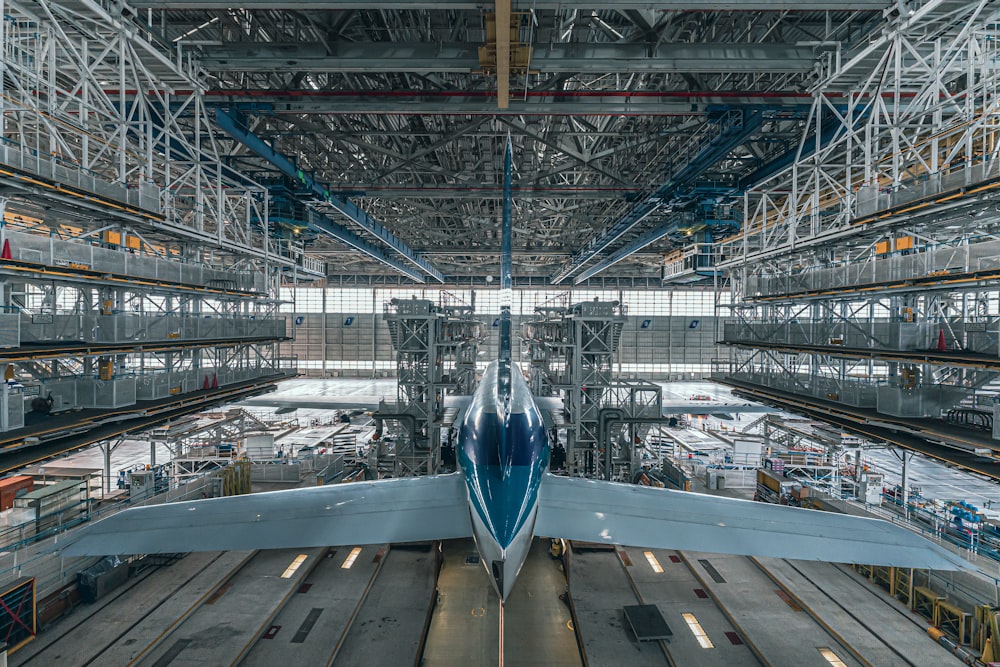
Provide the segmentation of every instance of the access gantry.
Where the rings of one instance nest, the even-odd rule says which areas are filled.
[[[317,278],[316,266],[305,266],[302,244],[272,235],[266,188],[226,166],[194,67],[162,57],[148,35],[127,29],[121,16],[98,3],[74,4],[29,1],[24,5],[3,4],[0,97],[0,311],[0,443],[6,449],[32,446],[43,440],[66,439],[67,446],[79,446],[119,436],[211,405],[266,391],[278,379],[295,374],[294,361],[279,358],[278,343],[286,338],[285,322],[277,316],[279,283],[284,276]]]
[[[0,387],[0,435],[9,447],[31,444],[40,432],[57,435],[52,416],[79,411],[89,425],[104,419],[104,413],[150,415],[188,405],[251,393],[294,372],[294,366],[278,356],[278,343],[286,338],[285,320],[276,316],[276,300],[270,297],[264,272],[204,264],[204,257],[194,245],[150,242],[134,229],[111,225],[92,233],[57,227],[44,236],[16,215],[0,227],[0,369],[5,381]],[[59,421],[66,429],[78,425]]]
[[[743,232],[717,245],[731,298],[730,313],[720,338],[731,348],[713,376],[755,395],[812,414],[836,415],[860,426],[878,421],[898,430],[966,449],[1000,450],[992,431],[1000,370],[1000,230],[1000,80],[997,24],[1000,12],[981,3],[927,3],[914,13],[890,19],[889,27],[864,48],[829,61],[814,91],[813,108],[796,163],[746,193]]]
[[[442,444],[442,430],[454,422],[455,410],[446,407],[446,397],[450,395],[470,395],[476,387],[476,366],[479,348],[484,336],[483,324],[474,317],[474,304],[447,303],[447,294],[443,292],[441,304],[425,299],[392,299],[386,303],[384,316],[396,355],[398,388],[397,403],[394,407],[382,406],[377,414],[381,419],[397,421],[400,426],[391,465],[379,461],[396,476],[438,473],[442,465],[454,466],[452,438]]]
[[[643,381],[621,381],[614,377],[614,363],[626,317],[626,307],[618,301],[600,301],[596,299],[564,306],[548,305],[535,308],[536,317],[521,324],[521,336],[527,347],[529,387],[537,396],[557,396],[562,398],[564,423],[554,425],[553,436],[564,431],[567,468],[573,473],[608,479],[626,478],[635,472],[634,447],[653,421],[661,418],[661,386]]]

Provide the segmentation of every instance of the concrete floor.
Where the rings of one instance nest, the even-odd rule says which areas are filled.
[[[574,628],[568,605],[558,597],[567,582],[539,539],[504,616],[504,644],[509,664],[536,664],[579,665],[578,635],[590,664],[667,665],[666,651],[677,664],[738,665],[759,663],[828,666],[817,649],[829,647],[848,665],[959,665],[926,636],[925,625],[868,583],[836,566],[769,561],[761,566],[741,557],[654,551],[665,573],[650,570],[641,548],[570,555],[569,586],[578,621]],[[431,606],[435,554],[388,550],[389,558],[368,546],[351,571],[338,567],[349,548],[193,555],[153,573],[104,603],[77,609],[11,658],[11,664],[123,664],[139,657],[139,665],[205,665],[244,660],[246,664],[323,664],[335,654],[337,664],[364,664],[376,654],[393,665],[412,662]],[[476,550],[469,540],[447,543],[424,653],[426,665],[497,664],[500,646],[500,607],[481,565],[466,561]],[[929,490],[928,477],[942,479],[935,493],[964,493],[970,501],[1000,496],[990,485],[931,461],[914,458],[912,479]],[[656,604],[675,635],[669,644],[638,642],[625,625],[621,607],[637,603]],[[394,381],[338,379],[289,381],[282,389],[300,395],[345,396],[394,388]],[[127,441],[114,453],[112,469],[148,462],[149,445]],[[713,392],[711,383],[671,383],[669,396],[681,400],[699,392],[724,400],[727,390]],[[716,648],[701,649],[680,614],[695,613]],[[98,449],[78,453],[60,465],[100,468],[102,459]],[[279,572],[300,552],[310,557],[292,579],[282,579]],[[156,459],[165,463],[168,453],[160,450]],[[739,489],[712,492],[735,496]],[[710,562],[717,579],[700,561]]]
[[[976,505],[981,509],[993,506],[1000,512],[1000,485],[983,477],[953,468],[919,455],[914,455],[908,462],[908,484],[920,486],[923,497],[945,500],[964,500]],[[901,484],[902,472],[902,462],[890,451],[883,449],[870,449],[863,452],[863,458],[873,461],[878,471],[885,474],[886,485]]]

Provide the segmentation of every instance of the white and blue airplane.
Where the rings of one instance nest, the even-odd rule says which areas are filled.
[[[339,546],[442,540],[474,537],[482,561],[502,602],[509,597],[534,536],[652,548],[944,570],[969,569],[969,564],[955,554],[903,528],[881,520],[604,481],[556,476],[548,471],[550,446],[539,405],[511,358],[511,293],[510,148],[508,139],[501,261],[502,304],[499,357],[487,367],[475,393],[464,404],[457,441],[458,471],[450,474],[361,482],[133,508],[94,523],[70,537],[61,550],[67,555],[104,555]]]

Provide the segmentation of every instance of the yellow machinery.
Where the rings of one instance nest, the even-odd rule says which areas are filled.
[[[997,618],[1000,611],[988,605],[980,605],[975,608],[976,627],[974,647],[981,653],[980,661],[988,664],[1000,661],[1000,625]]]
[[[913,586],[913,595],[911,608],[928,620],[934,619],[935,609],[938,602],[944,599],[934,591],[924,587]]]
[[[250,493],[251,489],[251,473],[250,462],[247,460],[234,461],[216,474],[222,479],[222,488],[224,496],[242,495]]]
[[[113,380],[114,375],[114,360],[103,359],[98,362],[99,379],[103,381]]]
[[[964,611],[955,605],[939,598],[935,605],[933,620],[934,625],[954,638],[961,644],[972,644],[972,625],[971,621],[972,615]]]

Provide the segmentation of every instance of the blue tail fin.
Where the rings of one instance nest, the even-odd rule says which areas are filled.
[[[512,277],[512,222],[511,218],[512,196],[512,147],[510,135],[508,134],[504,159],[504,176],[500,268],[501,312],[499,358],[501,367],[506,363],[509,371],[512,344],[511,335]]]
[[[510,135],[507,134],[507,147],[504,152],[503,165],[503,221],[500,231],[500,352],[499,361],[501,375],[499,379],[501,386],[506,387],[508,398],[510,393],[511,331],[510,309],[513,298],[513,229],[510,218],[511,210],[511,148]]]
[[[504,161],[504,191],[501,236],[500,281],[501,296],[500,331],[497,386],[498,402],[503,411],[501,417],[506,425],[510,415],[512,386],[512,324],[511,317],[512,295],[512,223],[511,219],[512,179],[512,147],[510,135],[508,133]],[[507,428],[502,429],[500,459],[505,471],[510,457],[510,448],[507,439]]]

